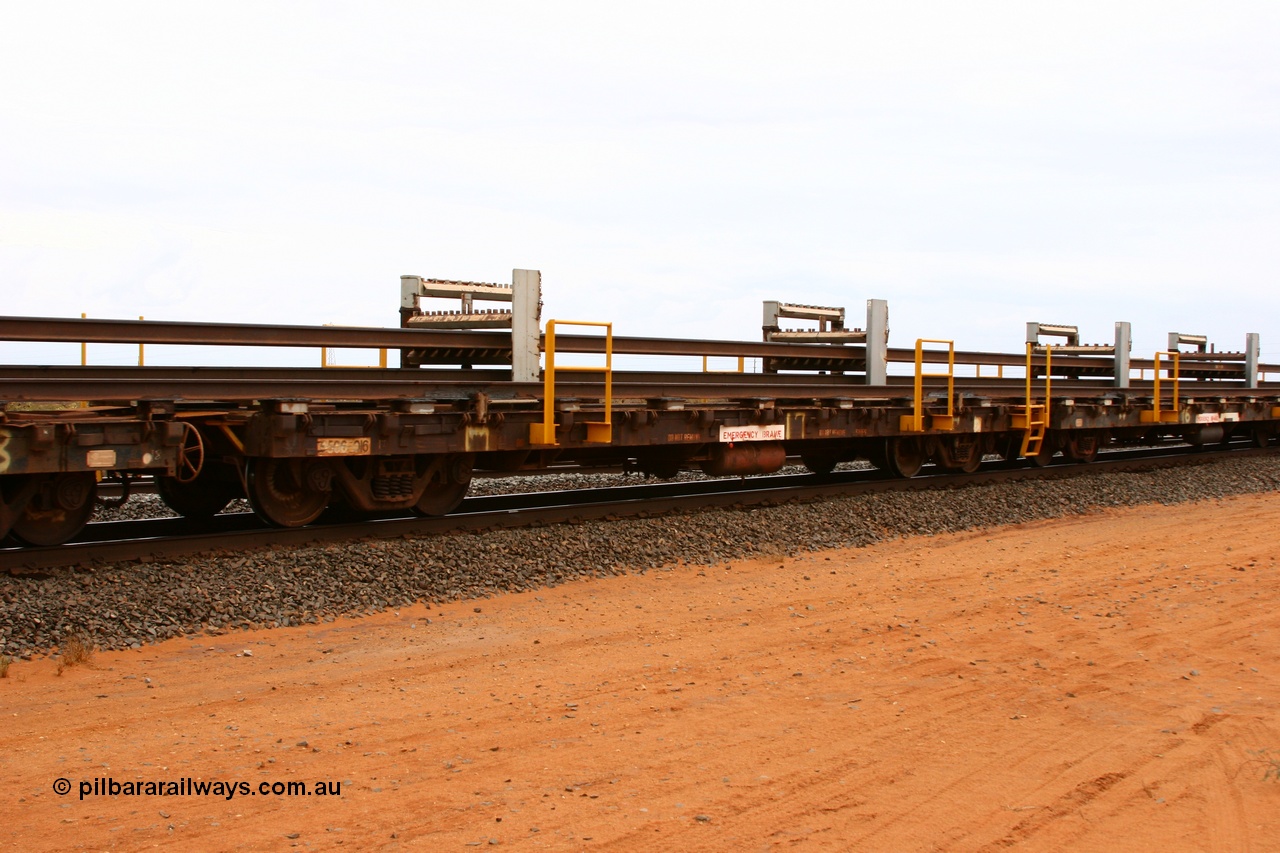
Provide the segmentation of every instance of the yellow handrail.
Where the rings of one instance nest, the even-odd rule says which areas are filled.
[[[935,415],[931,417],[931,428],[936,429],[949,430],[954,428],[955,417],[954,408],[954,344],[952,340],[919,338],[916,343],[915,354],[914,406],[912,415],[904,415],[900,417],[900,430],[904,431],[921,432],[924,428],[923,395],[923,378],[928,377],[947,377],[947,411],[945,416]],[[948,346],[947,373],[924,373],[924,343],[946,344]]]
[[[1023,413],[1014,415],[1011,422],[1012,428],[1024,430],[1018,456],[1027,457],[1040,455],[1046,437],[1049,409],[1051,402],[1051,376],[1052,348],[1045,345],[1045,370],[1044,403],[1036,403],[1032,394],[1033,380],[1033,356],[1035,343],[1028,341],[1026,347],[1025,386],[1025,402],[1023,406]]]
[[[326,347],[320,347],[320,358],[321,368],[351,369],[386,369],[388,358],[386,348],[379,348],[379,363],[376,368],[371,365],[355,365],[330,363],[329,358],[330,348]],[[340,325],[333,323],[325,323],[325,327],[334,327]]]
[[[1033,342],[1028,342],[1026,352],[1025,400],[1028,411],[1032,403],[1032,358],[1034,346]],[[1045,346],[1046,369],[1045,382],[1045,405],[1048,406],[1051,396],[1051,347]]]
[[[379,348],[379,363],[376,367],[373,365],[359,365],[330,363],[329,358],[329,354],[330,348],[325,347],[321,347],[321,368],[362,369],[384,369],[387,367],[388,357],[386,348]]]
[[[80,344],[81,362],[81,366],[87,366],[87,342],[81,340]],[[145,366],[145,346],[141,341],[138,345],[138,366]],[[81,319],[87,319],[87,313],[81,312]],[[139,315],[139,321],[144,321],[146,317]]]
[[[603,422],[587,422],[587,441],[595,443],[610,443],[612,439],[612,322],[547,320],[545,336],[544,401],[543,421],[530,424],[530,443],[534,445],[554,446],[558,444],[555,434],[555,413],[554,408],[555,376],[557,371],[582,372],[605,372],[604,415]],[[555,366],[555,331],[557,325],[584,327],[601,327],[605,329],[605,363],[603,367],[578,366]]]
[[[738,366],[736,371],[731,370],[723,371],[710,371],[708,368],[708,361],[709,357],[706,355],[702,355],[702,372],[707,373],[713,372],[718,373],[745,373],[745,356],[737,356]]]
[[[1178,418],[1180,382],[1180,351],[1176,350],[1156,351],[1154,359],[1153,382],[1153,409],[1148,412],[1142,412],[1141,421],[1155,423],[1176,422]],[[1162,410],[1161,387],[1161,361],[1163,356],[1172,356],[1171,376],[1173,384],[1173,391],[1170,411]]]
[[[979,363],[980,364],[975,364],[975,378],[983,378],[981,372],[983,365]],[[996,378],[1003,378],[1003,369],[1004,365],[998,364],[993,366],[997,367]]]

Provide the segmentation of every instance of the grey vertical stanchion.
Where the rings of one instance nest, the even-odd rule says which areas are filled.
[[[764,300],[763,305],[762,332],[764,341],[770,341],[774,335],[781,331],[780,323],[782,311],[782,302],[774,300]],[[773,374],[777,372],[774,359],[766,357],[761,359],[761,371],[766,374]]]
[[[765,300],[763,303],[763,311],[762,326],[765,341],[770,340],[769,333],[778,331],[780,327],[781,302],[773,300]]]
[[[1114,382],[1115,388],[1128,388],[1130,384],[1131,323],[1124,321],[1117,321],[1115,325]]]
[[[1260,338],[1259,333],[1247,333],[1245,351],[1245,379],[1247,388],[1255,390],[1258,386],[1258,367],[1260,351]]]
[[[401,275],[401,300],[400,311],[402,328],[406,323],[407,319],[415,314],[419,304],[419,297],[422,279],[415,275]]]
[[[866,384],[877,386],[887,385],[887,350],[888,336],[887,301],[882,299],[868,299],[867,304],[866,341],[865,347],[866,355]]]
[[[513,382],[537,382],[540,378],[540,353],[539,349],[541,333],[540,324],[541,304],[540,271],[515,269],[512,278],[512,352]]]
[[[417,312],[419,307],[419,297],[422,281],[421,276],[411,275],[400,275],[401,287],[400,324],[402,328],[407,327],[409,318],[413,317]],[[402,368],[410,367],[407,359],[409,349],[403,348],[398,351],[398,366]]]

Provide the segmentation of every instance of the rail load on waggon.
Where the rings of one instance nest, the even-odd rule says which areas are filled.
[[[988,457],[1046,466],[1057,456],[1087,462],[1107,447],[1177,441],[1205,445],[1244,439],[1265,447],[1280,426],[1280,366],[1260,364],[1258,335],[1247,334],[1243,352],[1215,352],[1201,336],[1170,333],[1168,347],[1149,358],[1131,357],[1129,323],[1117,322],[1112,343],[1084,346],[1072,325],[1028,323],[1025,352],[958,352],[951,341],[922,339],[909,349],[888,346],[888,304],[868,299],[865,327],[850,328],[843,308],[770,301],[764,304],[763,341],[718,341],[615,336],[609,323],[542,320],[540,273],[516,269],[510,285],[402,277],[399,329],[0,317],[0,340],[97,343],[370,349],[382,352],[378,367],[274,367],[191,367],[10,364],[0,367],[0,534],[30,545],[56,545],[76,535],[91,516],[100,483],[151,478],[164,501],[181,516],[211,517],[241,496],[271,525],[293,527],[311,524],[329,508],[350,516],[404,511],[441,516],[460,505],[475,471],[538,472],[554,465],[617,466],[664,478],[694,468],[719,477],[770,473],[796,457],[815,474],[829,473],[844,460],[865,459],[895,475],[910,478],[929,462],[945,470],[973,471]],[[784,329],[787,320],[814,324],[804,329]]]

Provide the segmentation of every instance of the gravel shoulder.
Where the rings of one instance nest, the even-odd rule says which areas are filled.
[[[581,528],[525,532],[571,570],[555,585],[286,627],[183,636],[139,648],[98,651],[90,662],[60,669],[52,657],[15,662],[0,684],[0,765],[9,784],[0,835],[12,849],[427,849],[635,849],[1132,850],[1272,849],[1280,833],[1280,566],[1274,544],[1280,501],[1276,492],[1124,507],[1136,492],[1098,490],[1094,505],[1080,506],[1071,480],[1028,495],[942,493],[909,512],[933,518],[934,535],[901,537],[894,504],[846,508],[836,516],[870,544],[826,549],[804,527],[756,545],[751,556],[729,556],[732,546],[756,535],[755,513],[720,514],[719,537],[706,525],[696,560],[641,572],[611,570]],[[340,796],[79,796],[81,782],[189,779],[214,781],[340,783]],[[1031,518],[1003,527],[974,529],[976,506],[1014,507]],[[510,545],[490,542],[492,565],[511,563]],[[653,543],[655,561],[688,542]],[[800,516],[772,516],[764,528],[799,524]],[[642,524],[621,539],[663,536]],[[50,789],[59,776],[73,783],[66,797]],[[1150,488],[1161,472],[1132,478]],[[686,521],[664,519],[666,536]]]
[[[1066,479],[993,484],[933,491],[878,494],[740,510],[717,510],[653,518],[604,521],[418,539],[397,539],[251,552],[246,554],[49,571],[41,574],[0,578],[0,654],[24,660],[60,647],[73,635],[103,649],[138,647],[169,638],[230,630],[327,623],[342,615],[369,614],[418,602],[433,604],[505,592],[541,589],[581,578],[609,576],[691,562],[710,565],[754,556],[862,546],[899,537],[964,530],[1078,514],[1109,507],[1167,504],[1280,489],[1280,455],[1227,460],[1140,473],[1100,473]]]

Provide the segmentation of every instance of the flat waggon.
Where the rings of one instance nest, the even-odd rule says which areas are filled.
[[[1258,335],[1249,333],[1240,352],[1216,352],[1202,336],[1171,332],[1167,348],[1145,359],[1131,356],[1129,323],[1117,322],[1112,343],[1083,345],[1073,325],[1028,322],[1024,352],[958,352],[951,341],[921,339],[908,349],[888,346],[888,304],[868,299],[865,326],[848,327],[844,308],[772,301],[764,303],[762,340],[726,341],[614,336],[610,323],[543,320],[539,272],[516,269],[510,285],[402,277],[399,328],[373,328],[0,317],[0,340],[21,341],[320,348],[319,367],[194,367],[55,365],[0,365],[0,534],[33,545],[59,544],[74,536],[91,517],[100,482],[151,478],[165,503],[184,517],[211,516],[242,496],[267,523],[289,527],[311,524],[327,511],[353,515],[406,511],[439,516],[458,508],[476,471],[527,473],[562,465],[617,466],[664,478],[692,468],[717,477],[772,473],[794,458],[819,476],[848,460],[865,459],[897,476],[912,477],[926,464],[971,473],[987,458],[1043,466],[1060,457],[1087,462],[1109,447],[1179,441],[1201,446],[1245,439],[1265,447],[1280,428],[1280,366],[1260,364]],[[364,349],[379,353],[376,367],[332,365],[335,350]],[[638,370],[649,356],[657,367]]]

